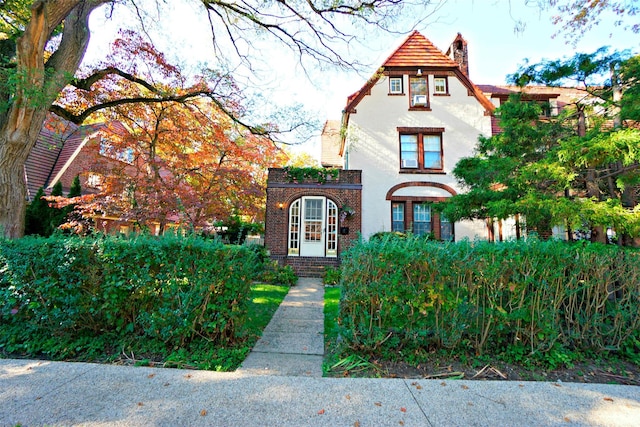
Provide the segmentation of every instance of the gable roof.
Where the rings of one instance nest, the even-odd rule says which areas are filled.
[[[427,38],[417,31],[413,31],[407,38],[385,61],[382,66],[386,68],[391,67],[421,67],[425,68],[432,67],[438,67],[453,68],[458,67],[457,63],[447,56],[430,42]]]
[[[99,124],[93,125],[78,126],[62,119],[57,116],[49,114],[25,163],[24,170],[28,200],[32,199],[40,187],[50,189],[57,182],[68,167],[74,160],[84,145],[103,125]]]
[[[492,112],[496,108],[493,104],[460,68],[459,64],[450,58],[432,44],[427,38],[417,31],[413,31],[405,40],[384,62],[381,67],[367,82],[361,89],[348,97],[344,112],[347,116],[347,123],[349,114],[354,112],[356,107],[359,103],[386,71],[393,69],[400,70],[410,70],[419,68],[425,70],[444,70],[453,71],[460,81],[466,86],[469,91],[488,112]],[[459,33],[456,40],[462,37]]]

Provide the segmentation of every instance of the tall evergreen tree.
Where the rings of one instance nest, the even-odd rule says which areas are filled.
[[[455,167],[454,174],[470,191],[452,198],[443,210],[450,219],[474,218],[501,219],[519,217],[526,219],[527,228],[546,236],[554,225],[565,225],[571,238],[573,231],[582,229],[592,241],[607,242],[607,228],[615,231],[621,244],[635,244],[640,242],[640,208],[637,203],[640,196],[640,130],[628,126],[622,118],[632,118],[639,99],[637,91],[640,69],[636,64],[637,58],[623,60],[619,54],[608,55],[603,48],[591,55],[579,54],[567,60],[546,62],[526,67],[511,78],[516,82],[555,85],[571,82],[589,83],[586,90],[591,96],[584,102],[566,107],[558,117],[540,119],[540,106],[523,101],[521,97],[514,97],[497,109],[502,133],[488,138],[480,138],[475,157],[462,159]]]
[[[46,236],[46,225],[49,220],[49,207],[47,201],[43,198],[45,194],[43,187],[40,187],[34,197],[33,201],[27,206],[25,222],[25,235],[37,235]]]

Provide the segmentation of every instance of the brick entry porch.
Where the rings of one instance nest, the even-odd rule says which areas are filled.
[[[335,178],[328,174],[324,183],[307,178],[297,182],[287,173],[286,169],[270,168],[267,185],[267,202],[265,224],[265,245],[270,252],[270,257],[281,265],[290,265],[300,277],[321,277],[326,266],[338,266],[340,262],[340,253],[348,247],[361,229],[361,170],[340,170]],[[354,212],[344,219],[347,211]]]

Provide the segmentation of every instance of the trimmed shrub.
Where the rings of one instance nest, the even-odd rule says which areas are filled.
[[[59,236],[48,238],[29,237],[13,241],[0,240],[0,320],[4,326],[0,332],[0,348],[6,352],[31,354],[46,353],[51,357],[67,358],[78,351],[86,351],[85,343],[96,341],[119,343],[146,340],[153,345],[174,348],[188,346],[192,341],[204,339],[214,345],[225,345],[234,341],[237,331],[246,318],[251,279],[256,263],[256,254],[245,247],[224,245],[218,241],[193,238],[139,236],[130,240],[113,237],[85,238]]]
[[[351,247],[345,254],[342,261],[340,320],[345,341],[352,349],[374,353],[395,352],[403,348],[438,349],[465,352],[471,349],[476,355],[518,352],[549,361],[554,354],[566,351],[615,351],[638,346],[634,334],[640,327],[640,253],[635,250],[595,244],[569,244],[561,242],[532,240],[501,243],[476,242],[438,243],[410,237],[404,239],[392,238],[373,239]]]

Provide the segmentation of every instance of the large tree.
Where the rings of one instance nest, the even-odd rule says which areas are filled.
[[[88,111],[66,115],[54,103],[62,89],[69,85],[84,91],[98,80],[112,74],[135,78],[112,68],[102,69],[80,79],[74,78],[89,43],[89,15],[100,7],[114,8],[128,2],[136,11],[136,16],[145,17],[143,8],[154,8],[154,1],[118,0],[6,0],[0,6],[0,29],[3,33],[0,56],[0,192],[0,227],[4,236],[14,238],[23,235],[25,210],[25,189],[23,166],[49,111],[55,109],[57,113],[78,123],[103,106],[98,105],[90,106]],[[341,55],[340,46],[350,41],[353,37],[338,24],[348,24],[352,18],[373,26],[384,27],[393,21],[403,7],[412,2],[393,0],[340,0],[331,2],[294,0],[260,2],[254,1],[192,0],[205,9],[209,16],[214,43],[220,55],[229,54],[220,41],[224,39],[231,41],[237,55],[250,64],[251,59],[239,45],[252,46],[255,35],[268,36],[290,47],[301,59],[310,58],[339,65],[349,65],[349,60]],[[149,89],[149,98],[129,101],[181,101],[150,82],[137,81]],[[240,120],[229,110],[228,115],[236,120]],[[426,5],[430,3],[426,0],[414,2]],[[265,132],[264,127],[255,127],[258,132]]]
[[[110,75],[92,85],[91,90],[79,92],[66,88],[59,100],[69,112],[99,104],[113,104],[110,108],[100,111],[99,116],[104,122],[100,146],[90,171],[101,178],[100,192],[75,199],[77,209],[89,217],[102,213],[133,222],[143,227],[159,224],[161,233],[169,221],[190,228],[200,227],[236,215],[264,220],[264,187],[266,183],[266,169],[283,165],[286,155],[265,135],[256,135],[226,114],[232,111],[239,118],[242,114],[242,93],[231,77],[210,72],[204,77],[194,78],[194,84],[184,87],[187,80],[181,71],[167,62],[166,57],[133,31],[122,31],[105,63],[106,67],[112,67],[150,82],[156,76],[162,76],[164,93],[178,97],[185,93],[191,95],[180,102],[156,102],[120,103],[121,99],[138,99],[147,97],[148,89],[119,75]],[[70,203],[63,198],[59,198],[59,203]]]
[[[540,106],[516,96],[496,110],[503,132],[488,138],[480,138],[476,156],[460,160],[453,171],[456,177],[469,189],[468,193],[453,197],[444,212],[453,219],[468,218],[490,218],[503,219],[511,217],[526,219],[527,228],[548,237],[552,225],[564,225],[570,231],[583,230],[593,241],[606,242],[606,229],[610,227],[617,232],[620,243],[630,244],[640,236],[640,211],[638,207],[640,188],[640,133],[633,118],[638,104],[637,85],[638,78],[637,57],[625,59],[619,54],[610,55],[602,49],[592,54],[576,54],[572,58],[525,66],[510,79],[523,85],[535,83],[548,85],[579,84],[584,88],[585,96],[577,99],[574,105],[567,105],[559,116],[542,119]]]

